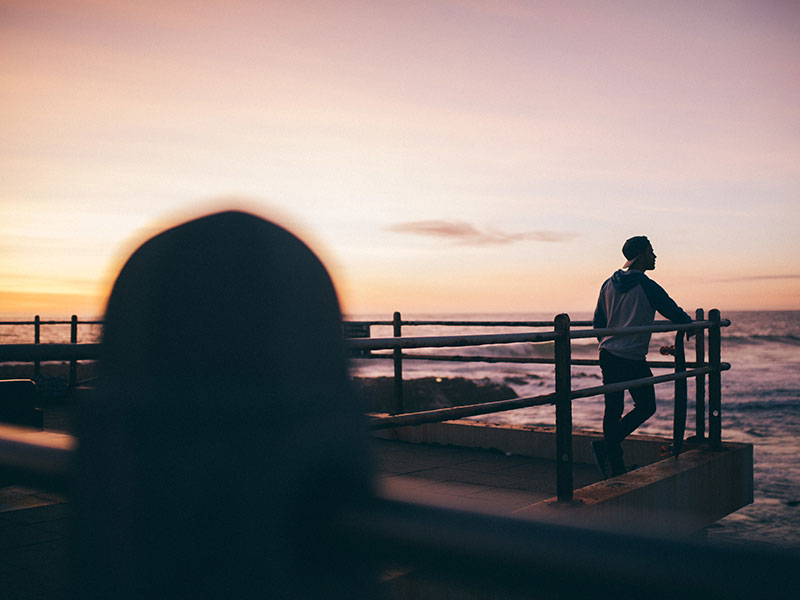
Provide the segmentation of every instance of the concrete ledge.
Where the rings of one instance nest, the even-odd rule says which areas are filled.
[[[753,446],[748,444],[724,443],[720,450],[712,450],[704,444],[686,442],[684,451],[677,459],[664,452],[672,440],[655,436],[632,436],[623,444],[626,464],[640,466],[626,474],[575,490],[573,504],[560,503],[551,498],[514,511],[516,517],[550,521],[579,527],[612,530],[621,533],[650,534],[662,537],[686,537],[697,533],[720,519],[753,502]],[[499,425],[463,420],[378,431],[373,433],[376,437],[412,442],[499,450],[504,453],[555,460],[555,433],[552,427]],[[573,463],[593,463],[589,442],[600,437],[599,433],[576,430],[573,434]]]
[[[515,511],[515,516],[563,523],[579,527],[607,530],[623,533],[655,535],[661,537],[680,538],[693,535],[729,514],[753,502],[753,450],[751,445],[727,443],[719,450],[696,448],[683,453],[677,459],[670,457],[614,478],[606,480],[575,490],[573,503],[569,505],[559,504],[555,497]]]

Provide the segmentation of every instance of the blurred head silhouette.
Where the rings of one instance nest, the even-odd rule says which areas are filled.
[[[349,388],[342,339],[340,310],[331,279],[313,252],[291,233],[261,218],[241,212],[224,212],[193,220],[155,236],[140,247],[122,268],[108,301],[97,394],[84,408],[79,433],[79,475],[76,490],[76,588],[80,594],[102,597],[196,596],[337,597],[337,590],[358,590],[362,578],[328,533],[331,519],[341,507],[370,497],[371,475],[361,409]]]

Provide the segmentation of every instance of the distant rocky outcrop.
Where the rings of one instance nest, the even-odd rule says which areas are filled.
[[[511,387],[496,383],[487,378],[475,380],[458,377],[449,378],[425,377],[416,379],[404,380],[403,387],[404,412],[412,412],[516,398],[517,395]],[[394,378],[390,377],[378,377],[370,378],[354,377],[352,381],[357,392],[360,396],[367,412],[382,413],[395,412]]]

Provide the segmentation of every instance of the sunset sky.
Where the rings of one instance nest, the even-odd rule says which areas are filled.
[[[654,276],[685,309],[800,309],[800,3],[789,0],[703,2],[475,0],[249,1],[0,0],[0,314],[100,316],[113,277],[132,250],[149,236],[181,220],[226,207],[245,208],[286,225],[317,251],[331,272],[348,313],[580,312],[592,310],[602,281],[625,262],[619,249],[627,236],[648,234],[659,258]]]

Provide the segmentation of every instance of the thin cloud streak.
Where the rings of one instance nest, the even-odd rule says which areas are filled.
[[[425,220],[423,221],[404,222],[388,226],[385,230],[397,233],[410,234],[443,239],[448,239],[460,244],[483,245],[504,245],[524,241],[533,241],[555,243],[568,241],[576,237],[573,233],[544,230],[513,233],[509,233],[491,229],[481,230],[469,223],[457,221],[435,220]]]

